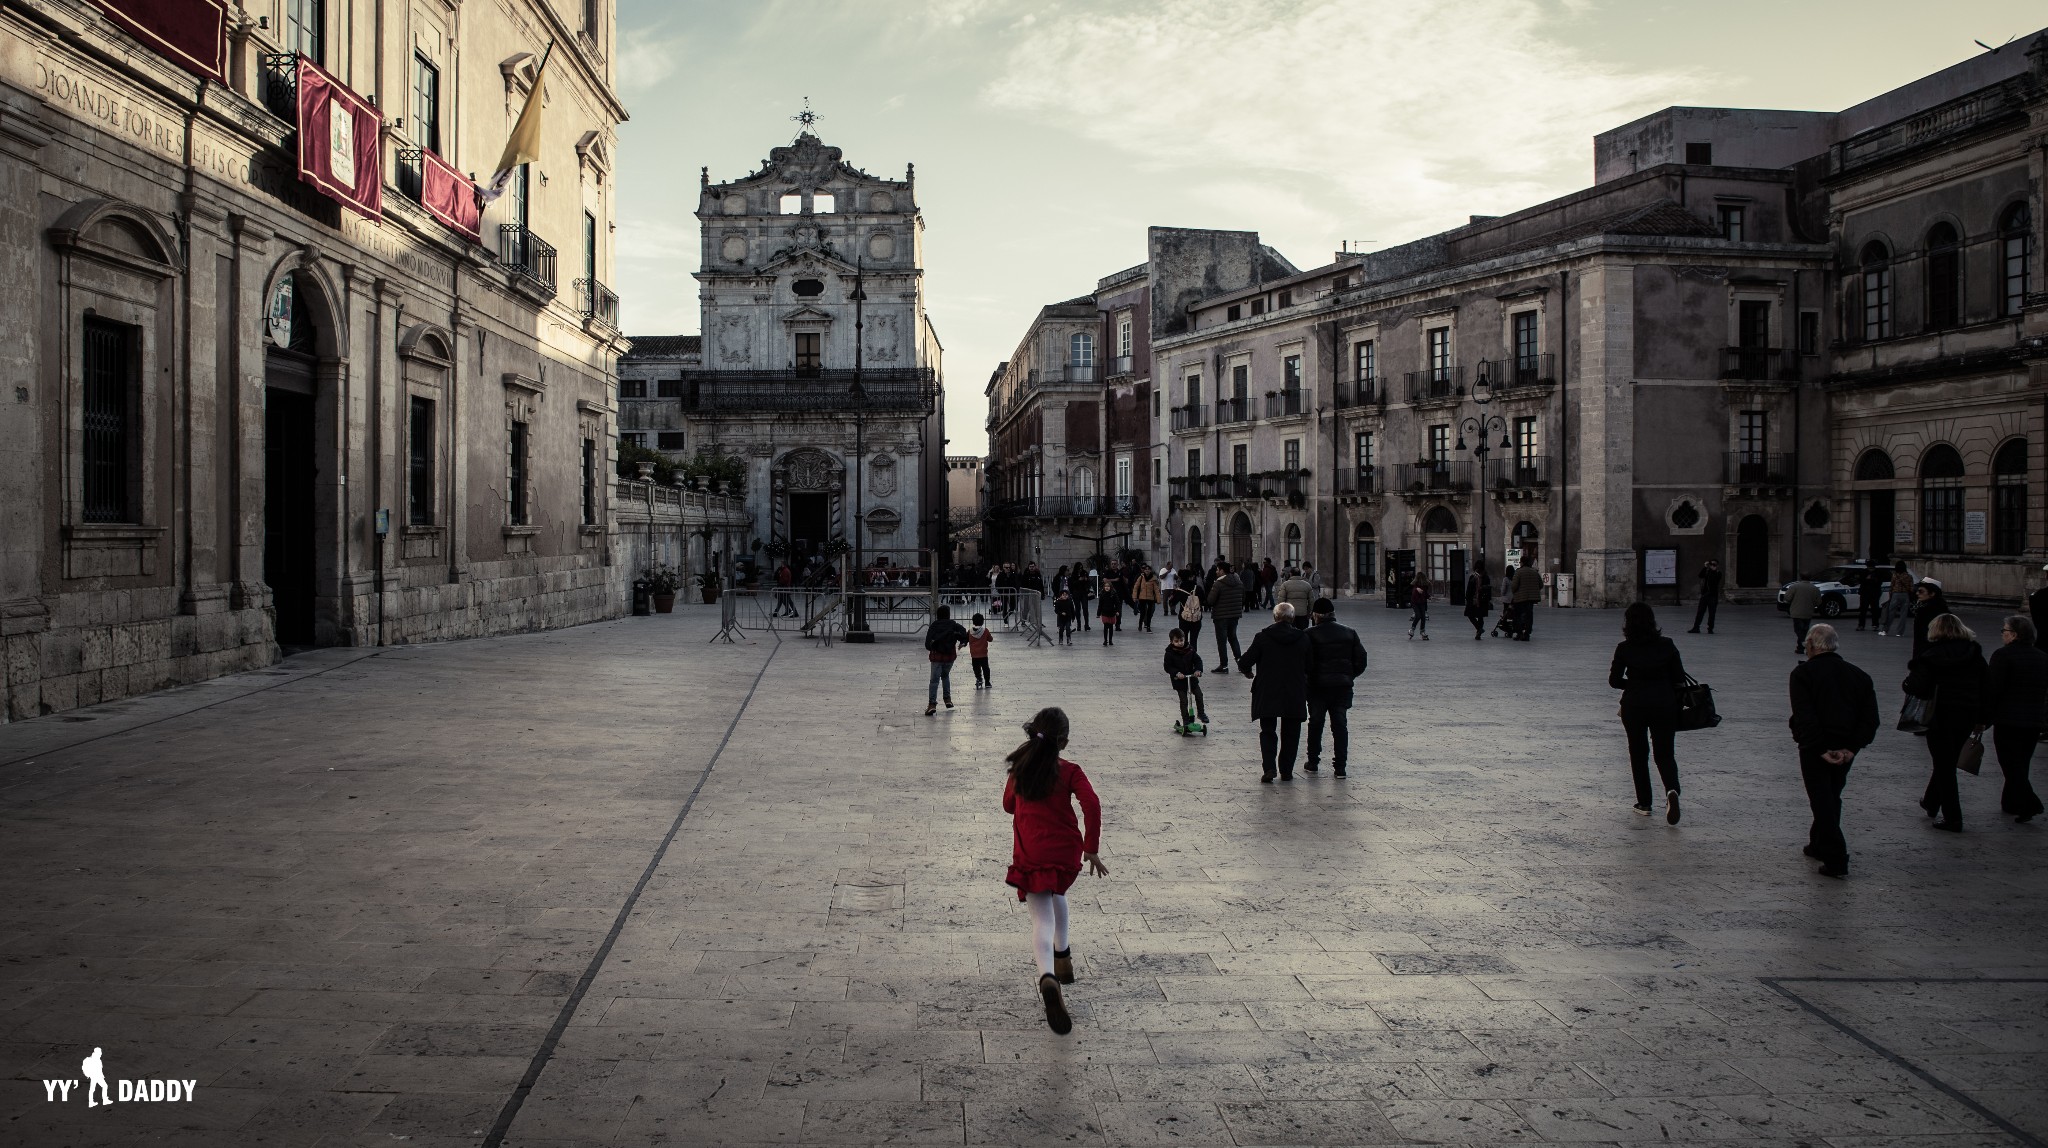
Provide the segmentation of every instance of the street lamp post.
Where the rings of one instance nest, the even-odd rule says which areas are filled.
[[[1463,451],[1468,449],[1465,438],[1468,433],[1474,436],[1474,445],[1468,448],[1475,457],[1479,471],[1475,485],[1479,493],[1475,510],[1478,520],[1478,573],[1491,583],[1487,563],[1486,461],[1491,452],[1487,438],[1495,428],[1501,431],[1500,450],[1511,451],[1514,445],[1507,435],[1507,424],[1500,416],[1487,414],[1487,409],[1492,397],[1486,366],[1482,364],[1472,392],[1473,401],[1479,406],[1479,415],[1461,420],[1456,450]]]
[[[853,299],[855,306],[855,348],[853,376],[851,387],[856,417],[855,477],[855,508],[852,592],[848,628],[844,640],[850,643],[871,643],[875,640],[866,618],[866,582],[864,554],[865,509],[864,504],[864,431],[865,397],[863,381],[863,261],[857,260]]]

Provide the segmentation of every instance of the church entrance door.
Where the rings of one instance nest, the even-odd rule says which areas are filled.
[[[829,494],[822,492],[793,492],[788,495],[789,505],[790,543],[793,555],[806,559],[819,552],[824,542],[828,541],[829,517]]]

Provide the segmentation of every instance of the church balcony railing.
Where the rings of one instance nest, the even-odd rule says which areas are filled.
[[[499,263],[513,274],[525,277],[551,292],[556,288],[555,273],[556,249],[523,226],[507,224],[500,226],[499,245]]]
[[[592,319],[610,328],[617,329],[619,300],[618,296],[603,284],[595,279],[579,278],[575,283],[579,312],[588,319]]]
[[[293,125],[298,124],[297,87],[298,53],[294,52],[281,53],[264,53],[259,56],[259,89],[261,100],[266,110]]]
[[[865,411],[928,414],[935,409],[938,387],[935,372],[928,368],[867,369],[859,372],[862,393],[857,397],[853,387],[856,372],[849,369],[818,369],[805,375],[791,368],[779,370],[693,371],[685,375],[685,406],[701,412],[742,412]]]

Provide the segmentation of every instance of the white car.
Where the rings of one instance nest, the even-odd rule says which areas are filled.
[[[1816,614],[1822,617],[1833,618],[1860,610],[1861,602],[1860,581],[1869,564],[1858,562],[1832,567],[1813,582],[1821,595]],[[1792,583],[1782,584],[1776,599],[1780,612],[1789,612],[1789,589]],[[1888,581],[1885,589],[1879,593],[1879,605],[1889,596]]]

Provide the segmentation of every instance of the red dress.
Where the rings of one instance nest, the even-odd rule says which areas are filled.
[[[1083,854],[1099,852],[1101,805],[1084,772],[1074,763],[1060,758],[1053,786],[1045,798],[1036,800],[1017,797],[1013,779],[1006,782],[1002,808],[1013,815],[1013,860],[1005,881],[1016,888],[1021,902],[1027,893],[1065,893],[1080,875]],[[1072,807],[1077,799],[1087,822],[1085,838]]]

